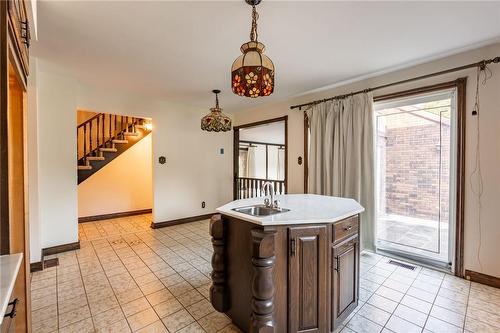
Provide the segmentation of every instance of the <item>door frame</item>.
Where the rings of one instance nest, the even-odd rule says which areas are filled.
[[[453,273],[459,277],[464,277],[464,234],[465,180],[465,141],[466,119],[466,91],[467,77],[463,77],[455,80],[393,93],[378,96],[374,97],[374,102],[376,102],[426,93],[449,89],[456,89],[456,121],[457,125],[456,132],[456,161],[455,196],[456,200],[455,207],[455,237],[454,268]]]
[[[284,121],[285,125],[285,159],[284,164],[285,180],[284,178],[285,186],[285,193],[288,193],[288,183],[289,185],[288,176],[288,115],[285,116],[263,120],[255,122],[249,123],[244,124],[233,127],[233,200],[237,200],[237,183],[236,179],[238,178],[239,172],[239,130],[243,128],[253,127],[255,126]]]
[[[397,92],[376,96],[372,100],[376,102],[415,95],[447,89],[456,89],[456,110],[457,114],[456,145],[456,176],[455,180],[456,184],[456,200],[455,207],[456,211],[455,222],[455,242],[454,275],[462,278],[465,276],[464,265],[464,229],[465,185],[465,149],[466,121],[466,93],[467,77],[461,77],[454,80]],[[308,161],[309,139],[309,127],[307,113],[304,110],[304,193],[308,193]]]

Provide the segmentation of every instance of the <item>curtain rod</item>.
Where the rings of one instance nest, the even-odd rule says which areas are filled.
[[[357,91],[342,95],[338,95],[333,97],[317,100],[310,102],[291,106],[290,109],[301,108],[305,106],[313,105],[321,103],[332,100],[345,98],[360,93],[373,91],[393,86],[411,82],[428,78],[442,75],[471,68],[478,67],[483,70],[488,64],[493,63],[500,63],[500,57],[495,57],[495,58],[484,60],[466,65],[445,70],[424,75],[391,83],[378,86]]]

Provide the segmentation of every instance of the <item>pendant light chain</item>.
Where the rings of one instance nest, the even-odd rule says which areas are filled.
[[[250,40],[252,41],[256,41],[258,40],[257,23],[259,16],[256,10],[256,6],[254,4],[252,7],[252,25],[250,35]]]
[[[252,7],[252,18],[250,34],[250,41],[242,44],[240,50],[242,53],[233,63],[231,67],[231,85],[233,93],[239,96],[255,98],[263,96],[268,96],[272,94],[274,90],[274,84],[275,70],[273,62],[268,56],[264,54],[265,45],[258,40],[258,27],[257,23],[259,16],[256,7],[262,0],[246,0],[244,1]]]

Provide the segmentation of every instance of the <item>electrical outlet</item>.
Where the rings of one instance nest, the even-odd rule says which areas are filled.
[[[205,208],[206,205],[204,200],[201,205],[202,208]]]
[[[220,148],[220,154],[224,154],[224,148]]]

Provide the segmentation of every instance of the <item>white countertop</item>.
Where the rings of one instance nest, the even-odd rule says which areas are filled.
[[[274,196],[281,202],[280,207],[290,209],[290,211],[262,217],[253,216],[237,212],[231,209],[242,207],[263,204],[264,197],[237,200],[217,208],[216,211],[222,214],[264,226],[298,224],[329,223],[338,221],[354,215],[363,212],[364,208],[356,201],[352,199],[328,196],[309,194],[290,194]]]
[[[2,324],[4,316],[7,310],[8,305],[12,292],[20,267],[22,260],[23,256],[22,252],[17,254],[7,255],[0,256],[0,325]]]

